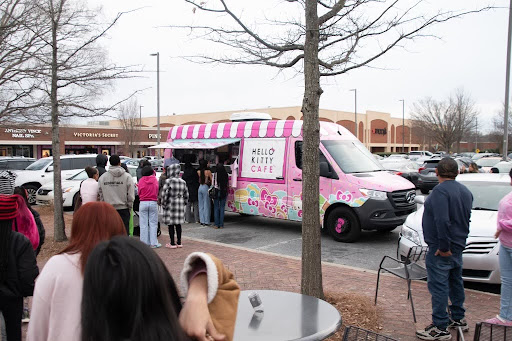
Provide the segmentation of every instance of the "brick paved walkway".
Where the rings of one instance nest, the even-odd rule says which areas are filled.
[[[234,274],[242,290],[253,289],[270,289],[300,292],[300,271],[301,263],[299,258],[284,256],[202,240],[183,238],[184,248],[172,250],[164,248],[155,250],[168,267],[175,280],[179,280],[179,275],[185,258],[190,252],[197,251],[209,252],[220,258]],[[425,282],[413,282],[412,289],[418,323],[414,325],[410,304],[407,298],[407,289],[406,282],[393,276],[386,275],[381,278],[379,291],[378,306],[382,310],[383,322],[383,329],[381,333],[392,336],[400,340],[417,340],[414,334],[416,329],[422,328],[429,324],[431,319],[430,296]],[[367,296],[373,300],[376,281],[376,271],[365,270],[327,263],[323,263],[323,275],[324,291],[332,291],[346,293],[356,293]],[[467,320],[471,327],[470,333],[465,335],[466,340],[472,340],[475,323],[494,316],[499,311],[499,295],[484,293],[466,289],[466,296]],[[167,240],[167,236],[162,235],[159,240],[164,244]]]

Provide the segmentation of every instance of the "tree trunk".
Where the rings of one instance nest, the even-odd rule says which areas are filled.
[[[54,177],[54,241],[63,241],[67,240],[65,229],[65,224],[63,214],[63,203],[62,192],[61,173],[60,150],[59,121],[59,114],[57,90],[57,82],[58,78],[57,71],[57,25],[58,25],[55,19],[55,13],[53,13],[52,20],[52,67],[51,90],[51,110],[52,132],[53,171]]]
[[[318,57],[319,31],[319,26],[317,10],[317,0],[306,0],[306,35],[304,55],[304,67],[305,89],[302,108],[303,118],[303,185],[302,192],[303,200],[302,207],[303,211],[302,230],[302,266],[301,293],[323,299],[324,297],[322,279],[321,256],[321,234],[319,214],[319,145],[320,141],[319,134],[320,127],[319,120],[319,103],[322,92],[320,85],[320,77]]]

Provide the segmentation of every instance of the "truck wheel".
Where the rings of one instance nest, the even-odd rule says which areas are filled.
[[[36,203],[36,194],[38,189],[39,188],[34,185],[33,185],[27,184],[29,185],[25,185],[22,187],[26,190],[27,194],[27,198],[30,205],[35,205]]]
[[[360,225],[356,215],[350,208],[346,207],[336,207],[329,215],[327,221],[327,229],[335,241],[342,242],[354,242],[360,237],[361,231]]]
[[[427,194],[429,193],[429,190],[427,189],[420,189],[421,193],[426,195]]]

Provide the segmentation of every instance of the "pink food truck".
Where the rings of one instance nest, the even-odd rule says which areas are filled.
[[[225,210],[242,214],[301,221],[302,215],[302,120],[247,120],[228,122],[177,126],[171,127],[165,147],[168,156],[172,149],[178,160],[184,154],[194,153],[200,158],[214,159],[217,154],[230,161],[230,189]],[[319,202],[322,225],[336,241],[353,242],[359,238],[362,230],[376,230],[389,231],[402,224],[407,216],[416,210],[414,185],[402,177],[386,171],[359,140],[345,128],[334,123],[320,122],[320,193]]]

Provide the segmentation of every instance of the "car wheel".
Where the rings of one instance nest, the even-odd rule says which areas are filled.
[[[427,194],[429,193],[429,190],[427,189],[420,189],[421,193],[426,195]]]
[[[38,186],[27,184],[29,185],[25,185],[22,187],[26,190],[27,194],[27,198],[30,205],[35,205],[36,203],[36,194],[39,187],[36,187]]]
[[[353,242],[357,240],[360,236],[361,232],[360,224],[354,212],[350,208],[346,207],[337,207],[330,213],[328,217],[326,222],[327,226],[326,227],[329,232],[334,240],[340,242]]]

